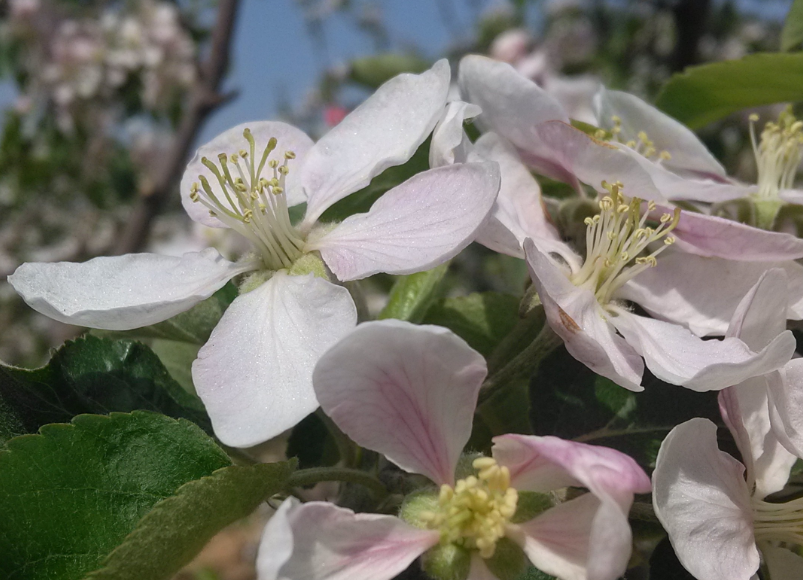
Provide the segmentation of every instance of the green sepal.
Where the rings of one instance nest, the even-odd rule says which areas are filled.
[[[523,491],[519,491],[516,511],[510,521],[514,524],[518,524],[526,522],[534,518],[555,505],[555,498],[550,494],[535,492]]]
[[[327,269],[321,257],[316,253],[309,253],[303,255],[295,261],[288,271],[289,275],[298,276],[312,274],[317,277],[330,281]]]
[[[500,580],[517,580],[527,569],[529,561],[521,547],[508,538],[501,538],[497,543],[493,556],[484,561],[489,570]]]
[[[435,580],[466,580],[470,571],[472,554],[468,549],[452,544],[445,545],[437,545],[426,552],[422,557],[422,567],[425,572]]]
[[[421,518],[421,514],[425,512],[437,512],[439,508],[438,500],[439,492],[432,488],[427,488],[412,493],[406,496],[399,511],[399,517],[403,520],[411,525],[420,529],[429,529],[427,525]]]

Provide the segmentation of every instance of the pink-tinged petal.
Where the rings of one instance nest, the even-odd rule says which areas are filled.
[[[798,457],[803,457],[803,359],[799,358],[787,363],[779,372],[768,376],[767,381],[770,405],[770,418],[774,433],[788,451]]]
[[[518,526],[524,535],[522,546],[530,561],[540,570],[564,580],[615,580],[625,572],[632,548],[631,532],[625,510],[609,497],[599,497],[589,493],[550,509],[532,520]]]
[[[736,183],[724,182],[714,179],[706,179],[696,176],[682,176],[672,172],[661,163],[648,159],[641,154],[625,145],[617,144],[618,148],[639,164],[644,172],[648,174],[662,197],[668,200],[691,200],[712,203],[722,202],[744,197],[754,190],[756,186],[748,186]],[[638,192],[634,192],[632,195],[639,196]]]
[[[354,304],[347,290],[312,275],[294,277],[279,271],[269,280],[254,290],[238,297],[227,310],[208,341],[200,350],[192,368],[193,382],[209,413],[215,433],[224,444],[236,447],[249,447],[265,441],[292,427],[318,406],[312,386],[313,368],[321,355],[355,326],[357,317]]]
[[[323,409],[346,434],[359,445],[381,453],[404,470],[425,475],[438,484],[453,484],[456,463],[469,438],[479,389],[487,373],[484,359],[451,331],[437,326],[418,326],[401,321],[385,320],[362,324],[323,356],[316,367],[313,377],[315,391]]]
[[[803,577],[803,558],[787,548],[776,547],[769,544],[762,544],[761,551],[763,556],[769,573],[769,577],[773,580],[798,580]]]
[[[481,113],[481,109],[475,105],[461,101],[454,101],[447,104],[444,114],[432,133],[429,157],[429,163],[432,168],[466,162],[471,148],[471,143],[463,128],[464,121],[475,117]]]
[[[112,330],[127,330],[161,322],[187,310],[208,297],[225,285],[227,281],[238,274],[254,269],[253,264],[235,264],[226,260],[215,250],[210,248],[200,252],[187,253],[180,257],[165,256],[154,254],[132,254],[116,257],[98,257],[83,263],[24,263],[7,280],[32,309],[61,322],[93,328]]]
[[[674,550],[684,567],[698,580],[749,580],[759,567],[759,556],[752,530],[752,511],[749,491],[744,479],[744,467],[732,457],[717,448],[716,426],[707,419],[696,418],[675,427],[663,442],[659,451],[653,476],[653,503],[656,514],[667,531]]]
[[[545,121],[556,120],[568,122],[568,117],[560,104],[536,84],[520,74],[511,65],[478,55],[468,55],[461,60],[459,67],[459,84],[463,95],[466,100],[479,106],[483,112],[477,119],[477,124],[485,130],[495,131],[521,148],[528,148],[533,139],[532,129]]]
[[[664,381],[698,391],[719,390],[739,383],[751,377],[762,375],[780,368],[793,356],[796,344],[792,331],[785,331],[773,339],[767,346],[756,352],[752,351],[739,339],[730,337],[719,340],[702,340],[680,325],[639,316],[620,309],[619,315],[610,320],[631,346],[644,357],[647,366],[654,375]]]
[[[797,259],[803,257],[803,240],[789,234],[763,230],[724,218],[686,211],[682,211],[679,223],[672,233],[676,240],[676,247],[686,252],[702,256],[725,258],[734,260],[767,262]],[[658,207],[654,213],[671,213],[670,209]]]
[[[318,141],[308,154],[303,166],[301,182],[308,196],[308,204],[303,227],[310,228],[323,212],[335,202],[368,185],[372,179],[386,169],[406,162],[434,129],[444,110],[450,79],[449,64],[445,59],[439,61],[429,70],[419,75],[402,74],[388,81]]]
[[[778,373],[771,373],[771,375],[755,377],[720,392],[719,399],[721,413],[736,442],[747,470],[748,488],[755,488],[753,495],[759,499],[782,489],[788,480],[791,468],[797,458],[785,449],[774,432],[771,424],[767,386],[767,378]]]
[[[257,121],[239,125],[222,133],[198,149],[195,155],[186,168],[180,186],[182,205],[192,220],[207,226],[222,228],[229,227],[215,217],[210,216],[209,209],[200,203],[193,202],[190,198],[191,187],[194,182],[198,182],[201,175],[207,178],[215,194],[220,202],[230,207],[216,177],[201,161],[204,156],[219,167],[218,154],[225,153],[230,155],[243,150],[249,151],[249,144],[243,135],[244,129],[249,128],[254,138],[256,146],[255,157],[258,165],[264,149],[271,138],[277,138],[277,148],[268,158],[284,162],[284,151],[293,151],[297,157],[289,163],[290,171],[286,177],[286,193],[289,206],[305,201],[305,196],[300,186],[300,168],[313,142],[303,131],[285,123],[274,121]],[[263,169],[263,177],[271,178],[273,174],[267,175],[269,168]]]
[[[547,241],[547,245],[563,245],[556,228],[549,220],[546,215],[539,185],[527,168],[523,165],[513,146],[494,133],[487,133],[478,139],[475,145],[475,152],[484,158],[499,163],[501,178],[500,190],[492,213],[492,217],[480,231],[476,241],[496,251],[517,257],[524,258],[522,245],[526,238],[533,238],[538,246],[543,248],[539,241]]]
[[[649,200],[662,201],[664,197],[654,183],[650,175],[635,158],[615,145],[594,139],[582,131],[560,121],[548,121],[532,129],[532,141],[526,148],[520,147],[519,153],[525,163],[543,175],[566,182],[576,187],[578,181],[589,185],[599,192],[606,193],[602,185],[603,181],[621,181],[624,185],[624,194]]]
[[[637,303],[654,317],[684,325],[698,336],[715,335],[724,335],[738,304],[765,271],[774,268],[782,268],[787,274],[788,301],[787,319],[803,319],[803,267],[792,261],[759,263],[700,257],[670,250],[659,255],[656,267],[644,270],[615,292],[615,298],[630,300]]]
[[[257,560],[258,580],[390,580],[403,571],[420,555],[439,541],[439,532],[416,529],[394,516],[358,513],[324,502],[311,502],[301,505],[291,499],[286,501],[268,522],[261,541]]]
[[[590,291],[573,285],[562,270],[537,248],[533,241],[528,239],[524,246],[531,277],[543,305],[550,327],[562,338],[569,353],[596,373],[609,378],[621,386],[634,391],[644,390],[640,385],[644,367],[641,357],[626,341],[616,334],[614,329],[606,319],[606,315]]]
[[[473,240],[479,227],[487,220],[497,194],[500,180],[498,166],[491,162],[445,166],[420,173],[386,193],[376,201],[369,212],[350,216],[331,231],[309,241],[307,249],[318,249],[325,262],[341,281],[356,280],[381,272],[400,275],[423,271],[434,267],[452,258]]]
[[[803,190],[796,189],[781,190],[779,193],[779,197],[785,201],[794,204],[803,204]]]
[[[731,320],[726,336],[739,338],[752,350],[759,350],[767,345],[786,329],[787,277],[783,269],[776,268],[765,271],[756,283],[745,296],[739,304]]]
[[[509,468],[511,475],[511,486],[519,490],[545,492],[569,486],[582,486],[597,492],[632,498],[633,493],[649,493],[651,489],[650,479],[632,458],[613,449],[565,440],[549,436],[542,437],[510,434],[494,437],[492,453],[499,464]]]
[[[602,87],[593,100],[599,126],[610,130],[614,125],[612,117],[617,116],[621,121],[621,132],[619,136],[621,141],[639,140],[639,132],[645,132],[658,152],[665,151],[671,154],[671,159],[664,161],[664,165],[671,169],[715,175],[724,178],[726,174],[724,169],[694,133],[682,124],[635,96],[624,92],[608,90]]]

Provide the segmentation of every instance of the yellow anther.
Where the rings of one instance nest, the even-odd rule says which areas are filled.
[[[241,149],[238,153],[240,157],[245,158],[247,158],[248,154],[247,150]]]
[[[273,159],[268,162],[269,167],[273,168],[275,169],[278,165],[278,161],[274,159]]]
[[[672,220],[672,214],[665,213],[661,215],[660,220],[661,223],[666,223]]]
[[[284,189],[281,187],[274,187],[272,191],[272,192],[274,195],[278,195],[284,192]]]
[[[676,239],[675,237],[671,236],[664,238],[664,244],[667,245],[671,245],[675,243]]]
[[[626,213],[630,210],[630,206],[626,204],[622,204],[618,206],[617,211],[621,214]]]
[[[473,469],[480,470],[497,465],[495,459],[488,457],[482,457],[475,459],[472,463]]]
[[[283,166],[278,167],[279,174],[280,173],[286,176],[289,172],[289,168],[288,167],[283,165]]]
[[[659,155],[659,156],[661,160],[665,160],[667,161],[672,159],[672,156],[670,152],[665,150],[662,150]]]
[[[631,148],[635,148],[637,144],[635,140],[630,140],[626,142],[626,145]]]
[[[295,159],[296,158],[296,154],[293,151],[289,150],[284,152],[284,157],[289,160],[291,159]]]
[[[647,132],[641,131],[637,134],[638,139],[644,144],[648,144],[651,143],[646,133]]]
[[[613,115],[611,118],[614,124],[621,124],[622,120],[618,115]]]
[[[647,205],[649,211],[654,211],[656,208],[657,207],[655,202],[653,201],[649,201]]]
[[[191,191],[189,196],[192,202],[198,202],[200,198],[197,189]]]
[[[594,225],[593,224],[594,222],[592,218],[590,217],[586,217],[584,220],[584,224],[588,226]]]
[[[239,158],[237,154],[235,153],[233,154],[231,154],[229,158],[230,162],[236,164]]]
[[[760,118],[758,114],[754,113],[753,113],[749,115],[749,121],[753,122],[757,122],[759,119]]]
[[[198,182],[194,182],[191,184],[190,191],[192,193],[196,192],[199,190],[199,186]]]

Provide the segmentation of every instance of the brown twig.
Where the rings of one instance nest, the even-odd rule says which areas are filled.
[[[140,251],[147,241],[152,221],[161,211],[170,195],[174,194],[192,146],[202,125],[212,111],[231,99],[233,95],[222,95],[219,90],[228,65],[233,31],[240,0],[220,0],[216,21],[212,33],[208,56],[199,69],[199,78],[189,97],[189,101],[171,145],[160,166],[156,168],[155,176],[149,189],[143,192],[133,210],[115,249],[115,253],[120,254]]]

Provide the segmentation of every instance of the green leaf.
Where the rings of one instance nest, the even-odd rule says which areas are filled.
[[[150,342],[150,348],[159,358],[173,379],[186,391],[195,395],[195,390],[191,374],[191,365],[197,357],[200,346],[195,344],[172,340],[152,339]]]
[[[247,466],[234,466],[223,468],[204,478],[190,482],[179,488],[174,495],[157,503],[120,545],[104,561],[101,568],[87,576],[85,580],[161,580],[170,578],[193,558],[216,533],[228,525],[248,515],[267,498],[282,490],[294,467],[292,462]]]
[[[87,413],[103,414],[115,411],[126,412],[139,409],[158,411],[170,416],[190,419],[211,432],[211,425],[200,400],[183,389],[171,376],[157,356],[143,344],[126,340],[112,340],[89,335],[64,344],[45,367],[29,370],[0,364],[0,417],[7,415],[2,412],[2,405],[14,412],[17,425],[8,433],[13,435],[36,432],[41,426],[49,423],[66,422],[76,415]],[[13,425],[13,419],[6,419]]]
[[[793,49],[798,48],[803,41],[803,0],[794,0],[786,17],[781,34],[781,41],[780,45],[782,51],[789,51]]]
[[[97,336],[113,338],[125,338],[134,339],[151,338],[173,340],[198,345],[202,345],[206,342],[225,311],[238,295],[238,288],[230,282],[209,298],[201,302],[189,310],[167,320],[157,324],[127,331],[91,331]]]
[[[429,62],[417,56],[392,53],[388,53],[352,60],[350,67],[350,80],[371,89],[375,89],[388,80],[402,73],[420,73],[431,67]]]
[[[473,348],[487,358],[503,338],[509,334],[519,321],[518,313],[519,299],[515,296],[493,292],[473,293],[463,297],[446,298],[435,303],[428,311],[424,323],[443,326],[450,329],[462,338]]]
[[[74,418],[72,424],[46,425],[38,435],[26,435],[9,440],[0,454],[0,514],[0,578],[7,580],[77,580],[98,567],[158,502],[173,495],[185,483],[202,478],[230,465],[229,457],[193,423],[147,412],[106,416],[82,415]]]
[[[443,285],[442,283],[449,266],[448,262],[430,270],[409,275],[399,277],[391,290],[388,303],[380,313],[377,319],[387,319],[392,318],[417,323],[421,322],[439,295]]]
[[[368,186],[348,196],[334,204],[323,213],[321,218],[321,222],[339,222],[354,214],[367,212],[378,198],[390,189],[402,183],[416,174],[429,169],[429,139],[427,139],[417,150],[407,162],[401,165],[390,167],[374,178]]]
[[[782,53],[758,53],[736,60],[725,61],[687,68],[683,73],[674,75],[663,88],[655,104],[666,113],[692,128],[698,128],[744,108],[803,99],[803,53],[786,54]]]

